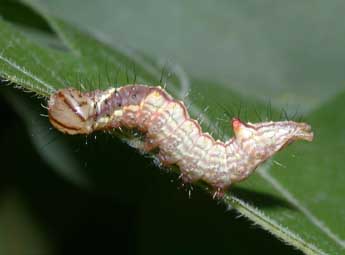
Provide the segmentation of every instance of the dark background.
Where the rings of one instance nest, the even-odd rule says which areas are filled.
[[[64,178],[49,167],[38,154],[30,139],[31,134],[16,113],[2,99],[0,107],[2,118],[7,125],[1,125],[0,147],[2,158],[1,175],[0,220],[4,254],[211,254],[215,253],[240,254],[274,253],[285,254],[300,254],[250,222],[222,205],[200,190],[193,191],[190,198],[186,190],[177,179],[175,175],[156,171],[152,165],[152,160],[144,158],[133,149],[115,139],[100,135],[96,140],[90,137],[85,145],[85,137],[75,137],[68,139],[74,149],[73,155],[82,161],[84,173],[92,183],[87,187],[80,186]],[[38,150],[47,150],[49,144]],[[61,141],[64,137],[58,135],[57,139]],[[9,88],[0,87],[2,91]],[[47,129],[39,132],[47,133]]]

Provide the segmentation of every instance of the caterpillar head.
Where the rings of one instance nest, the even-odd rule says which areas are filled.
[[[275,153],[295,141],[300,140],[313,141],[313,133],[309,124],[304,123],[300,123],[292,121],[270,122],[263,122],[254,124],[252,123],[245,123],[237,118],[233,118],[232,123],[237,143],[250,155],[260,161],[265,161]]]
[[[60,131],[64,133],[71,134],[89,134],[92,130],[92,126],[93,122],[90,117],[94,115],[94,105],[93,101],[87,96],[83,93],[77,90],[70,88],[60,90],[51,95],[48,104],[48,111],[49,119],[52,125]]]

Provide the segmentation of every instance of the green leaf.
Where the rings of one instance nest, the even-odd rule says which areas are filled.
[[[257,171],[257,174],[242,184],[236,186],[224,197],[224,203],[233,208],[285,242],[294,246],[308,254],[340,254],[344,252],[345,224],[343,214],[345,210],[342,200],[343,185],[345,176],[342,172],[342,156],[339,152],[344,151],[344,137],[341,132],[345,119],[340,116],[334,119],[333,112],[342,109],[345,95],[341,94],[326,104],[319,104],[319,109],[306,117],[315,129],[316,140],[311,144],[297,144],[282,153],[276,158],[284,167],[275,165],[273,160]],[[23,35],[23,28],[16,27],[4,20],[0,20],[0,29],[2,36],[0,40],[0,71],[2,77],[25,89],[46,97],[54,90],[65,86],[86,87],[90,89],[107,88],[115,83],[122,84],[135,81],[150,84],[159,84],[162,67],[141,54],[115,45],[109,46],[94,36],[83,32],[63,21],[52,17],[40,5],[32,4],[33,8],[45,18],[56,35],[57,44],[65,45],[57,49],[53,49]],[[166,68],[175,75],[167,82],[167,90],[189,104],[194,117],[203,116],[204,126],[218,137],[229,136],[229,128],[226,122],[216,126],[217,118],[222,118],[223,108],[234,109],[238,102],[257,108],[260,113],[267,109],[265,104],[246,97],[242,98],[211,79],[207,82],[191,78],[178,66],[169,64]],[[248,111],[247,119],[256,120],[255,111]],[[58,164],[54,160],[45,158],[54,165]],[[211,109],[206,113],[202,110],[207,106]],[[18,111],[26,114],[22,106]],[[268,112],[278,112],[275,108]]]

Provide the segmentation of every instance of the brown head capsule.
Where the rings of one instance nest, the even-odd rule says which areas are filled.
[[[96,113],[94,108],[95,104],[94,99],[92,96],[72,88],[67,89],[59,90],[50,97],[48,104],[48,113],[49,119],[53,126],[63,133],[72,134],[89,134],[92,130],[92,123],[93,125],[92,117]]]

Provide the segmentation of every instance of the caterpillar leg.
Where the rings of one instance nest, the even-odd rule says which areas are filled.
[[[213,190],[213,199],[219,199],[219,200],[223,198],[226,192],[229,187],[224,188],[224,187],[220,188],[217,188]]]
[[[177,162],[174,159],[167,154],[161,151],[157,154],[157,156],[158,158],[164,167],[169,167],[175,164]]]
[[[146,137],[144,141],[144,151],[148,153],[149,152],[150,152],[159,146],[158,142],[153,139],[149,137]]]

